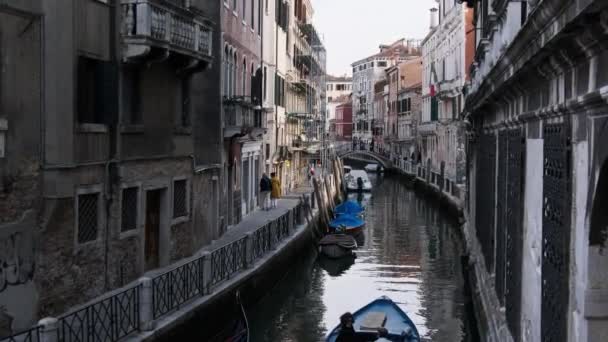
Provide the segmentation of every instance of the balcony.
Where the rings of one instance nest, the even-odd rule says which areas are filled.
[[[421,135],[423,136],[434,135],[437,129],[437,123],[436,121],[434,122],[424,122],[418,125],[417,128],[417,132]]]
[[[123,55],[125,61],[132,62],[147,62],[151,60],[164,60],[173,54],[187,58],[184,64],[188,68],[202,67],[208,65],[212,58],[212,29],[209,21],[203,18],[200,12],[190,7],[182,6],[183,2],[172,2],[164,0],[122,0],[121,4],[122,22],[122,36],[124,44]]]
[[[224,100],[224,138],[231,138],[236,136],[241,137],[248,137],[253,140],[261,139],[267,128],[266,116],[266,112],[262,110],[260,106],[255,104],[256,100],[246,96],[240,96]]]

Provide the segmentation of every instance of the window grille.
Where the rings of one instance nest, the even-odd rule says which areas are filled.
[[[187,180],[178,180],[174,182],[173,204],[174,206],[173,213],[173,217],[176,218],[180,217],[187,216],[188,212],[187,207]]]
[[[138,208],[138,187],[131,187],[123,189],[122,194],[122,214],[121,231],[127,231],[132,230],[137,228]]]
[[[91,194],[83,194],[78,196],[78,243],[84,243],[96,240],[98,232],[98,209],[99,193],[93,193]]]

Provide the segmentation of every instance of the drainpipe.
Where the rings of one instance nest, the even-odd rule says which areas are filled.
[[[275,22],[275,82],[274,91],[275,89],[274,96],[276,100],[276,90],[277,88],[276,83],[278,72],[278,23]],[[274,115],[275,117],[275,154],[278,147],[279,124],[278,121],[278,106],[275,99],[273,100],[275,107]],[[275,19],[277,14],[276,14],[278,2],[283,0],[276,0],[275,7]],[[272,159],[271,162],[272,164]]]
[[[118,159],[118,142],[119,136],[117,129],[119,117],[112,117],[108,123],[108,139],[110,159],[105,164],[105,188],[104,193],[105,201],[105,225],[104,240],[105,244],[104,251],[104,287],[107,291],[110,287],[109,280],[109,246],[111,222],[111,209],[113,202],[114,196],[112,187],[115,181],[118,182],[119,180],[117,165]],[[119,32],[116,27],[118,20],[120,0],[115,0],[109,4],[110,8],[110,36],[111,42],[109,46],[110,52],[109,54],[112,61],[117,64],[115,72],[119,74],[118,65],[120,60],[117,55],[118,51],[116,47],[118,40],[116,36]],[[119,112],[118,107],[114,115]],[[116,106],[120,107],[120,103]],[[119,101],[120,101],[120,96],[118,96]]]

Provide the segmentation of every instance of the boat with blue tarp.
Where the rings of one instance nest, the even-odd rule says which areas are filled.
[[[334,232],[339,231],[343,231],[351,234],[360,232],[365,224],[363,220],[355,216],[347,214],[343,214],[334,219],[329,222],[329,226]]]
[[[348,200],[336,206],[335,210],[335,214],[338,216],[346,214],[347,215],[354,215],[354,216],[363,214],[365,210],[363,206],[362,206],[356,202],[351,200]]]
[[[347,336],[351,336],[355,335],[357,338],[371,341],[420,342],[420,336],[415,325],[404,311],[395,303],[390,298],[383,296],[373,301],[351,314],[346,314],[341,317],[341,323],[329,333],[326,339],[327,342],[337,342],[340,335]]]

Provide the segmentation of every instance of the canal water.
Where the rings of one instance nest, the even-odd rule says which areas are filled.
[[[313,247],[298,260],[293,260],[293,266],[283,279],[256,305],[247,309],[252,342],[271,341],[283,341],[312,342],[323,341],[326,334],[338,323],[340,315],[347,311],[352,311],[383,295],[391,298],[407,313],[416,325],[424,341],[478,341],[476,335],[464,281],[461,262],[463,246],[456,224],[442,214],[440,208],[427,199],[419,196],[397,177],[370,177],[375,186],[372,193],[355,199],[363,202],[366,208],[365,240],[358,250],[356,259],[338,262],[325,259],[318,255]]]

